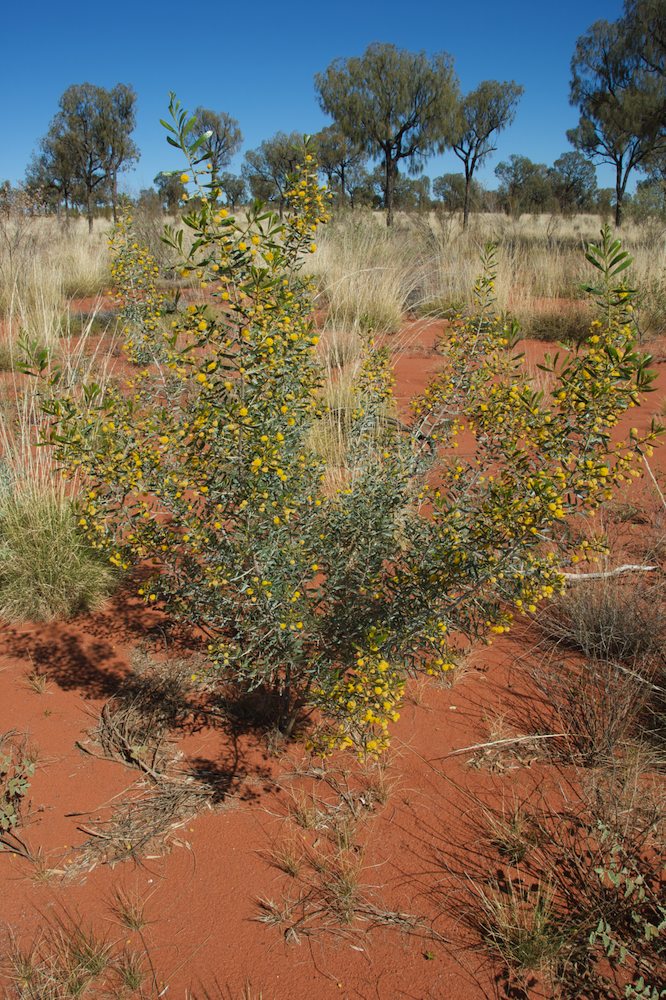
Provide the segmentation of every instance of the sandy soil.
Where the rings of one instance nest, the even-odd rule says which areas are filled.
[[[0,853],[0,925],[27,943],[51,916],[67,912],[75,921],[88,920],[115,940],[137,944],[137,935],[118,924],[108,906],[117,888],[142,897],[149,922],[143,934],[160,981],[168,985],[167,997],[205,996],[242,997],[244,988],[266,1000],[372,999],[473,1000],[504,995],[495,970],[466,931],[458,898],[461,872],[486,868],[474,802],[496,803],[529,794],[548,774],[549,765],[527,756],[498,771],[469,765],[474,752],[455,752],[489,740],[501,720],[508,726],[531,709],[519,662],[532,640],[527,628],[473,653],[453,686],[414,684],[395,730],[390,758],[388,802],[370,807],[353,834],[364,897],[378,908],[420,918],[410,932],[397,925],[365,924],[301,933],[298,942],[286,940],[282,928],[257,921],[259,899],[281,900],[299,883],[276,869],[269,856],[273,848],[300,833],[288,816],[297,789],[309,790],[308,778],[288,777],[304,761],[297,743],[273,755],[263,735],[218,725],[214,719],[190,719],[177,735],[181,764],[205,772],[216,785],[213,806],[172,832],[167,846],[142,859],[72,873],[69,869],[95,820],[108,817],[141,778],[134,769],[82,752],[102,707],[131,672],[131,651],[141,644],[163,657],[164,633],[159,615],[121,593],[100,613],[66,623],[4,627],[0,633],[0,732],[13,728],[26,733],[39,754],[24,837],[39,855],[39,865]],[[433,347],[442,323],[419,324],[406,328],[395,361],[400,409],[424,386],[441,362]],[[658,388],[631,423],[644,426],[665,397],[666,365],[660,363]],[[45,691],[35,691],[25,679],[35,669],[47,676]],[[646,527],[625,525],[628,546]],[[548,347],[526,344],[530,359],[539,358]],[[650,501],[646,483],[636,490]],[[664,467],[663,447],[654,459]]]

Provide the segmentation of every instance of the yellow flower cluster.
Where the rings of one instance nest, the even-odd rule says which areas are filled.
[[[307,249],[311,252],[316,252],[316,244],[313,238],[319,225],[328,222],[330,217],[330,204],[332,196],[326,187],[318,184],[317,163],[312,155],[306,152],[303,163],[297,165],[294,177],[294,183],[287,192],[286,197],[293,214],[293,225],[303,238],[311,241]]]
[[[115,298],[120,308],[123,336],[123,347],[129,359],[138,364],[144,364],[163,356],[161,325],[165,302],[157,287],[159,268],[156,261],[148,249],[137,241],[133,226],[133,219],[127,210],[123,210],[119,215],[109,242],[111,253],[111,275],[115,291]]]
[[[309,748],[322,756],[338,749],[353,748],[361,755],[378,755],[387,748],[389,741],[389,724],[399,719],[399,708],[404,694],[405,680],[404,670],[392,667],[374,645],[368,652],[357,651],[355,665],[329,687],[317,687],[312,692],[323,710],[326,718],[333,720],[333,725],[325,724],[313,737]]]
[[[632,292],[613,293],[603,320],[594,320],[587,341],[576,351],[568,351],[542,364],[552,380],[549,391],[535,390],[523,356],[513,356],[509,348],[517,333],[512,323],[496,313],[493,298],[495,256],[489,247],[486,262],[488,271],[475,288],[480,313],[454,326],[441,347],[447,364],[413,406],[417,419],[443,447],[437,489],[426,485],[419,496],[434,524],[436,540],[432,553],[431,581],[448,590],[458,607],[472,604],[472,595],[481,589],[476,615],[470,614],[464,623],[469,634],[502,633],[510,627],[512,605],[523,614],[564,588],[562,566],[603,550],[603,544],[586,540],[579,544],[560,525],[574,515],[592,511],[610,497],[615,484],[639,475],[635,465],[642,449],[649,447],[661,429],[655,425],[643,435],[633,432],[629,440],[612,440],[611,433],[622,413],[636,404],[640,389],[649,386],[648,359],[634,352],[635,330],[626,322]],[[464,433],[466,458],[458,457],[455,452]]]

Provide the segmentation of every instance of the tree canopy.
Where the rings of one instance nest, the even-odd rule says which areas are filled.
[[[562,154],[554,163],[550,171],[550,176],[554,194],[563,213],[589,210],[593,208],[597,193],[597,183],[595,166],[578,151],[569,151]]]
[[[396,181],[400,162],[405,160],[410,172],[418,174],[427,155],[437,148],[442,149],[451,144],[455,129],[455,115],[458,98],[458,84],[451,57],[444,52],[428,57],[424,52],[412,53],[387,43],[370,44],[362,56],[336,60],[322,73],[316,75],[315,83],[322,109],[331,116],[342,133],[371,156],[381,156],[384,167],[384,197],[388,225],[392,224]]]
[[[546,212],[553,206],[553,192],[547,165],[540,163],[535,163],[526,156],[512,154],[507,161],[500,162],[494,170],[500,181],[499,196],[506,210],[516,215],[526,212]]]
[[[92,232],[95,201],[104,192],[110,196],[115,212],[117,201],[117,175],[138,159],[139,152],[131,137],[135,124],[136,94],[131,87],[120,83],[110,90],[87,83],[69,86],[60,98],[59,109],[40,145],[40,152],[34,159],[28,171],[28,184],[55,193],[58,203],[64,200],[66,212],[72,201],[85,206],[90,230]]]
[[[442,203],[446,210],[452,212],[464,211],[465,202],[467,196],[469,208],[473,207],[480,199],[483,193],[482,187],[476,180],[472,178],[468,187],[464,173],[446,173],[433,179],[432,186],[433,195],[436,200]]]
[[[609,164],[615,168],[615,223],[621,225],[623,202],[629,178],[634,169],[649,169],[649,165],[666,154],[666,86],[663,74],[645,61],[643,51],[638,48],[642,35],[633,26],[629,15],[624,19],[613,23],[603,20],[595,22],[577,42],[571,65],[572,72],[570,101],[580,109],[579,125],[566,134],[575,148],[596,162]],[[632,8],[643,7],[638,2]]]
[[[278,132],[271,138],[263,141],[258,148],[246,152],[241,174],[247,183],[254,198],[264,201],[277,203],[281,214],[283,212],[289,177],[303,157],[304,143],[302,134],[296,132],[288,133]]]
[[[170,172],[159,173],[155,178],[153,182],[155,185],[163,208],[170,215],[175,215],[178,209],[180,200],[184,192],[184,187],[182,182],[177,174]]]
[[[523,92],[523,87],[512,81],[506,82],[490,80],[481,83],[478,87],[463,98],[459,105],[456,123],[456,134],[452,146],[454,154],[462,161],[464,167],[465,187],[463,203],[463,229],[467,226],[469,214],[471,186],[476,167],[492,152],[497,148],[493,143],[495,135],[510,124],[514,119],[518,101]]]
[[[118,84],[106,95],[101,95],[103,110],[99,120],[99,125],[106,150],[104,167],[110,184],[114,221],[117,220],[118,186],[118,173],[138,160],[140,152],[130,136],[136,125],[136,94],[132,88],[123,84]]]
[[[625,0],[625,9],[621,24],[629,40],[637,61],[651,72],[662,77],[666,74],[666,7],[662,0]]]
[[[242,203],[246,196],[246,183],[243,177],[224,170],[220,175],[218,180],[219,186],[226,200],[227,204],[233,211],[238,203]]]
[[[349,179],[355,169],[363,165],[366,159],[366,155],[362,147],[342,130],[339,126],[334,124],[323,129],[315,136],[315,148],[319,167],[326,178],[329,187],[340,199],[343,204],[347,201],[349,193],[348,186]]]
[[[206,156],[211,167],[211,177],[215,181],[224,167],[228,166],[232,158],[239,149],[242,142],[242,135],[238,121],[225,112],[216,112],[210,109],[199,107],[193,112],[197,122],[192,132],[196,137],[205,136],[201,149]]]

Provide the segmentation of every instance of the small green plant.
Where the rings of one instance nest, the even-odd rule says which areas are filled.
[[[511,839],[504,832],[490,841],[496,852],[499,872],[490,883],[465,876],[465,896],[462,904],[469,923],[489,950],[500,959],[509,979],[517,978],[524,989],[529,987],[529,973],[538,973],[545,987],[562,1000],[578,1000],[582,995],[612,999],[660,998],[666,970],[666,913],[661,894],[663,847],[663,794],[637,761],[599,774],[580,789],[571,788],[557,807],[552,804],[564,791],[562,784],[542,790],[537,835],[519,857],[505,848]],[[487,830],[494,834],[498,826],[493,816]]]
[[[605,860],[593,869],[602,887],[604,900],[598,922],[590,931],[588,941],[593,954],[600,950],[613,968],[627,968],[632,979],[625,989],[625,997],[657,1000],[665,994],[661,987],[666,969],[666,907],[660,894],[662,887],[657,870],[646,859],[634,856],[617,834],[602,822],[597,821],[598,841]]]
[[[146,958],[145,954],[125,947],[120,957],[115,961],[120,985],[130,992],[140,992],[143,984],[147,977]]]
[[[285,874],[295,879],[300,873],[302,868],[304,855],[304,845],[293,838],[288,841],[282,841],[275,846],[270,853],[270,859],[273,866]]]
[[[539,841],[542,834],[536,817],[520,805],[516,805],[510,810],[503,809],[499,812],[485,811],[485,825],[492,844],[497,850],[501,857],[513,864],[518,864]]]
[[[112,913],[122,925],[133,931],[140,932],[147,924],[147,919],[145,915],[145,902],[138,893],[129,893],[121,889],[118,889],[114,892],[110,907]]]
[[[552,886],[544,882],[525,884],[519,876],[509,875],[487,887],[478,886],[478,928],[486,946],[496,953],[508,968],[521,975],[537,972],[552,980],[557,974],[556,969],[565,959],[567,948],[567,935],[555,903]]]
[[[28,858],[33,856],[18,833],[22,823],[22,812],[36,766],[34,757],[28,753],[25,741],[18,741],[14,732],[0,733],[0,850]]]

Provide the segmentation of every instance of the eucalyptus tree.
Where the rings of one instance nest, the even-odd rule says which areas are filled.
[[[218,180],[222,169],[228,166],[232,158],[239,151],[243,138],[238,121],[226,112],[216,112],[210,109],[199,107],[194,112],[196,123],[192,133],[197,137],[205,136],[201,148],[201,154],[205,155],[211,166],[211,176],[214,181]]]
[[[578,151],[567,151],[555,160],[550,172],[551,181],[554,195],[557,199],[561,212],[566,213],[577,211],[588,211],[594,208],[597,195],[597,183],[596,170],[593,164]]]
[[[58,111],[51,123],[46,137],[42,140],[40,156],[35,163],[35,174],[41,176],[44,182],[60,188],[67,206],[67,191],[74,192],[76,200],[85,206],[90,232],[93,227],[94,209],[99,197],[106,192],[110,193],[115,213],[118,173],[132,164],[138,157],[138,150],[131,137],[135,124],[135,108],[136,96],[131,87],[120,84],[110,90],[88,83],[69,86],[60,98]]]
[[[242,203],[246,197],[247,190],[247,186],[243,177],[226,171],[221,173],[218,179],[219,186],[225,198],[227,205],[234,211],[237,204]]]
[[[650,170],[651,166],[666,156],[666,79],[662,72],[644,64],[642,53],[637,50],[636,35],[629,29],[627,21],[610,22],[602,20],[596,22],[578,39],[571,64],[572,74],[570,94],[571,103],[580,109],[579,125],[566,133],[574,147],[596,162],[610,164],[615,170],[615,224],[621,226],[624,199],[629,178],[634,169]]]
[[[334,124],[326,127],[314,136],[318,164],[330,188],[340,195],[340,199],[343,203],[349,200],[349,182],[355,170],[364,164],[367,157],[362,147],[338,126]]]
[[[456,135],[452,145],[453,151],[463,164],[465,181],[463,205],[463,228],[467,228],[474,173],[477,167],[497,148],[494,144],[495,136],[514,121],[518,102],[523,92],[523,87],[512,81],[503,82],[489,80],[481,83],[476,89],[465,96],[459,104]]]
[[[405,161],[410,172],[418,175],[427,156],[450,145],[454,137],[459,91],[451,57],[444,52],[428,57],[424,52],[414,53],[387,43],[370,44],[362,56],[336,60],[322,73],[316,75],[315,84],[322,109],[331,116],[342,133],[370,156],[381,158],[384,172],[383,187],[388,226],[392,225],[396,183],[401,162]]]
[[[290,176],[304,157],[304,140],[302,134],[295,132],[290,133],[278,132],[272,137],[263,141],[258,148],[247,152],[242,167],[242,176],[249,186],[252,197],[263,201],[277,203],[280,217],[282,217]]]
[[[650,72],[662,77],[666,74],[666,5],[663,0],[625,0],[624,9],[621,25],[633,49],[638,62]]]
[[[64,136],[51,131],[41,140],[39,152],[34,154],[26,170],[25,183],[26,190],[32,199],[55,210],[58,215],[64,206],[65,219],[69,218],[70,208],[79,201],[80,189],[77,185],[76,169],[71,147]]]
[[[100,118],[100,126],[105,149],[104,165],[110,189],[114,222],[117,221],[118,191],[118,174],[129,167],[139,159],[139,151],[131,136],[136,126],[136,94],[132,87],[124,84],[118,84],[101,96],[102,112]]]
[[[164,172],[159,174],[155,177],[153,182],[159,195],[162,207],[169,215],[175,216],[178,210],[180,201],[184,193],[184,187],[179,175],[175,172]]]
[[[472,178],[468,185],[464,173],[447,173],[433,179],[432,186],[433,197],[444,206],[447,211],[454,212],[464,211],[466,197],[471,208],[480,201],[484,193],[483,189],[479,182]]]
[[[500,162],[495,169],[495,174],[500,181],[499,196],[506,211],[513,215],[530,212],[536,213],[549,211],[554,205],[556,206],[550,172],[545,164],[532,162],[528,157],[516,154],[512,154],[507,161]]]

